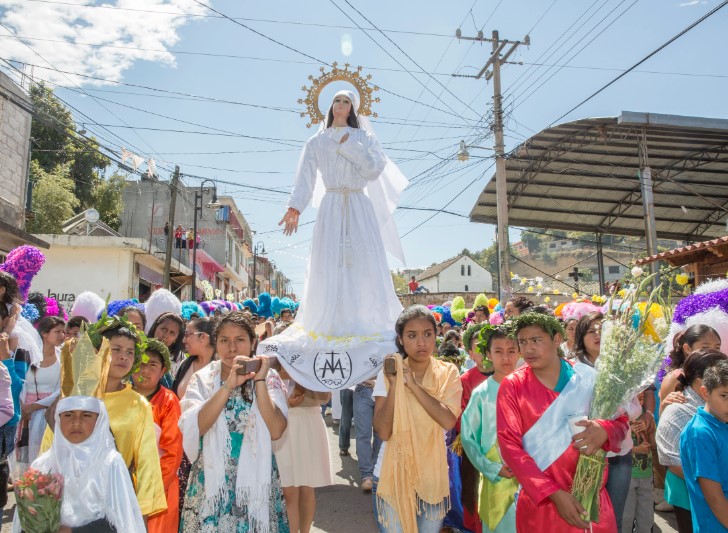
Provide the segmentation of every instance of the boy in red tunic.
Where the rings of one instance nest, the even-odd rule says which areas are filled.
[[[181,413],[179,401],[174,393],[160,384],[161,377],[171,369],[169,351],[163,343],[154,339],[148,339],[146,353],[148,360],[141,363],[140,370],[133,375],[133,388],[150,402],[158,435],[158,449],[167,504],[167,510],[148,518],[148,533],[165,533],[179,531],[179,487],[178,470],[183,456],[182,437],[178,424]]]
[[[497,432],[501,455],[522,486],[516,509],[517,532],[574,533],[590,529],[590,524],[584,518],[584,509],[570,493],[580,452],[590,456],[601,448],[608,451],[617,451],[629,428],[627,417],[623,415],[613,420],[587,420],[577,423],[585,429],[573,438],[566,419],[572,414],[588,414],[593,395],[595,370],[585,365],[574,366],[559,356],[559,346],[565,337],[563,327],[554,317],[532,312],[515,317],[513,329],[521,354],[526,364],[502,380],[497,399]],[[606,474],[600,492],[600,522],[591,524],[592,533],[616,533],[616,524],[612,506],[605,488]]]

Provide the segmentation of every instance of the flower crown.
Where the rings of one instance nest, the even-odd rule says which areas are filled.
[[[137,371],[141,363],[149,361],[146,352],[148,340],[143,331],[139,331],[128,319],[126,316],[115,316],[109,317],[105,309],[98,321],[88,326],[88,334],[95,349],[99,349],[102,343],[103,333],[111,330],[123,328],[127,329],[136,337],[135,346],[135,353],[134,362],[129,374],[130,375]]]
[[[543,313],[535,312],[527,312],[510,320],[511,324],[510,331],[511,338],[515,338],[518,332],[525,327],[534,326],[540,327],[549,334],[552,340],[558,332],[566,339],[566,332],[562,323],[557,318]]]
[[[463,346],[467,349],[471,349],[478,350],[477,345],[473,347],[471,343],[474,337],[477,339],[476,335],[478,335],[481,330],[486,324],[484,323],[470,325],[463,334],[462,338]]]
[[[478,333],[476,351],[484,355],[489,351],[491,339],[494,335],[498,334],[512,339],[512,323],[510,320],[500,325],[484,324]]]
[[[167,371],[171,371],[171,362],[169,350],[167,346],[159,340],[152,338],[148,338],[145,352],[153,352],[159,354],[162,358],[162,362],[164,367]]]

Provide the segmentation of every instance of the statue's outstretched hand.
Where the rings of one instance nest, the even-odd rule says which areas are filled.
[[[284,234],[288,236],[291,235],[297,231],[300,213],[296,209],[289,207],[284,216],[279,223],[278,226],[285,224],[285,226],[283,230]]]

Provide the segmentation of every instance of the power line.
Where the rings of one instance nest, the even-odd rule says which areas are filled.
[[[419,79],[400,62],[383,46],[367,32],[364,32],[366,36],[384,52],[388,56],[396,63],[402,68],[406,70],[409,75],[419,84],[433,96],[441,103],[452,113],[459,117],[464,123],[469,124],[468,120],[458,113],[453,109],[445,102],[440,98]],[[331,4],[345,16],[355,24],[357,24],[352,17],[341,8],[334,0],[330,0]],[[365,20],[369,20],[364,16],[360,14]],[[418,66],[421,70],[425,70],[424,69]],[[200,1],[198,0],[192,0],[195,1]],[[354,8],[355,12],[357,10]]]
[[[344,0],[345,3],[371,25],[390,42],[406,57],[418,68],[425,73],[425,69],[422,67],[408,54],[392,39],[381,30],[348,0]],[[476,111],[457,96],[438,80],[428,73],[427,72],[428,77],[433,81],[439,85],[447,92],[459,102],[464,105],[478,116],[482,115]],[[500,0],[496,9],[500,4],[504,0]],[[330,0],[335,6],[334,0]]]
[[[57,68],[31,46],[18,37],[16,33],[1,22],[0,23],[0,27],[4,28],[7,32],[16,37],[19,42],[47,64],[53,69],[60,73]],[[72,83],[86,95],[94,100],[97,104],[119,120],[124,121],[101,103],[92,95],[84,91],[81,87],[74,83],[71,79],[64,75],[68,81]],[[154,152],[153,148],[142,136],[135,132],[136,135]],[[123,139],[117,136],[123,143]],[[114,135],[111,131],[110,134]]]
[[[728,4],[728,0],[724,0],[723,2],[695,21],[687,27],[664,43],[626,70],[586,98],[551,123],[550,126],[562,119],[575,110],[612,85],[632,71],[640,65],[645,62],[665,48],[708,18],[717,12]]]
[[[595,35],[591,33],[627,0],[622,0],[622,2],[611,11],[588,32],[590,40],[586,43],[567,60],[567,63],[574,59],[618,20],[624,15],[633,7],[634,7],[639,0],[635,0],[620,13],[608,24]],[[526,101],[557,74],[564,68],[560,67],[537,87],[526,96],[513,108],[514,110]],[[518,95],[513,96],[513,103],[521,96],[540,79],[550,71],[554,67],[550,67],[537,79],[528,87]],[[569,53],[568,49],[556,62],[560,61]]]

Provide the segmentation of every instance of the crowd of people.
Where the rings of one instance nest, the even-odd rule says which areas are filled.
[[[497,531],[652,531],[655,509],[675,512],[679,533],[728,531],[728,456],[728,357],[722,352],[720,332],[706,324],[693,324],[674,335],[664,378],[637,394],[613,420],[582,420],[570,429],[564,414],[591,397],[606,310],[588,302],[573,302],[557,312],[517,296],[504,305],[476,305],[460,323],[449,314],[418,305],[403,310],[394,327],[398,352],[387,356],[382,369],[370,379],[335,392],[341,404],[338,426],[340,456],[348,456],[353,422],[361,490],[371,493],[377,528],[383,532]],[[168,293],[163,296],[170,308],[117,301],[88,310],[77,304],[66,321],[51,303],[33,325],[40,341],[35,355],[21,332],[23,296],[13,275],[0,271],[3,329],[0,335],[0,430],[3,462],[0,496],[6,505],[8,481],[30,468],[63,474],[65,481],[61,531],[248,532],[310,532],[316,511],[315,489],[334,483],[324,414],[332,393],[306,389],[265,356],[258,367],[247,367],[260,340],[274,338],[292,324],[296,309],[282,308],[274,319],[257,315],[249,307],[190,313]],[[571,490],[578,458],[607,450],[599,523],[589,523]],[[68,378],[74,357],[82,358],[87,345],[100,354],[108,353],[95,397],[72,394]]]

